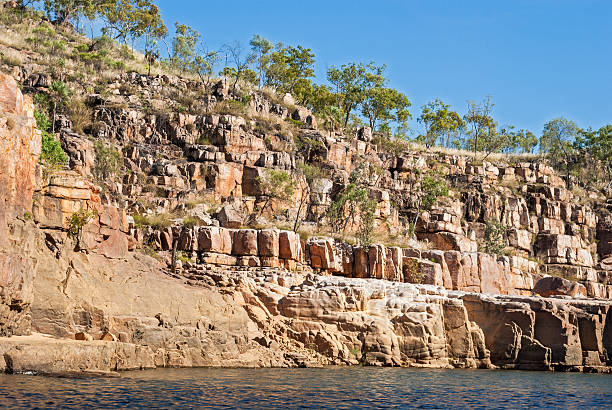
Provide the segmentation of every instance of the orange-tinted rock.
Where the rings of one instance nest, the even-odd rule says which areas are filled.
[[[279,231],[274,229],[267,229],[259,231],[258,236],[258,248],[259,256],[266,257],[279,257]]]
[[[225,254],[232,254],[232,246],[233,231],[224,228],[214,227],[200,227],[199,229],[197,250],[200,251],[211,252]]]
[[[79,332],[75,334],[75,340],[86,341],[92,341],[93,339],[93,338],[89,333],[83,332]]]
[[[533,291],[541,296],[546,297],[557,295],[561,295],[575,297],[587,297],[587,292],[585,286],[579,283],[568,280],[563,278],[550,276],[539,280],[535,285]]]
[[[110,342],[115,342],[117,341],[117,337],[113,334],[109,332],[105,332],[107,333],[104,333],[100,339],[100,340]]]
[[[289,259],[294,260],[301,261],[301,253],[302,248],[301,247],[299,234],[289,231],[281,231],[279,234],[279,256],[284,259]]]
[[[232,254],[240,256],[243,255],[247,255],[258,256],[258,238],[257,231],[252,229],[247,229],[245,230],[238,230],[234,232],[233,239]]]
[[[128,251],[128,236],[120,231],[112,231],[112,233],[97,246],[93,250],[109,258],[126,258]]]
[[[335,258],[334,245],[331,239],[327,238],[328,239],[317,239],[309,241],[307,245],[310,253],[311,266],[314,268],[330,270],[338,270],[337,262]]]
[[[365,278],[369,277],[369,273],[368,252],[362,247],[354,247],[353,250],[353,277],[358,278]]]

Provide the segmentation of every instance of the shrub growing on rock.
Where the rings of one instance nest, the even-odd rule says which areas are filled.
[[[35,109],[35,117],[38,129],[42,131],[41,140],[41,151],[40,160],[46,167],[45,174],[49,175],[61,168],[68,160],[68,158],[61,146],[60,142],[55,139],[48,131],[51,126],[51,124],[45,113]]]
[[[266,198],[264,204],[260,210],[260,216],[270,204],[270,201],[274,199],[284,201],[290,199],[294,192],[295,188],[295,182],[288,172],[280,170],[266,169],[263,175],[256,178],[261,193]]]
[[[106,180],[115,176],[120,171],[121,167],[122,156],[117,149],[112,146],[107,146],[101,141],[97,141],[94,147],[96,155],[96,165],[94,169],[94,175],[101,180]]]
[[[488,221],[486,224],[484,241],[482,245],[482,249],[487,253],[499,255],[504,255],[507,243],[506,236],[507,229],[505,225],[500,222],[492,221]]]

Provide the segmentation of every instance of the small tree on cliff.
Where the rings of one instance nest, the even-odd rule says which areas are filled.
[[[295,189],[295,182],[289,173],[281,170],[265,169],[263,175],[256,178],[256,179],[261,195],[265,197],[265,201],[260,209],[259,216],[271,205],[271,200],[276,200],[285,201],[291,198]]]
[[[449,189],[445,180],[435,173],[431,171],[425,174],[421,170],[416,169],[414,175],[412,194],[412,207],[416,210],[413,220],[410,222],[408,235],[414,238],[417,223],[419,218],[424,211],[430,211],[438,200],[449,195]]]
[[[372,234],[374,229],[375,213],[377,204],[375,200],[370,197],[370,186],[376,186],[382,173],[378,167],[364,161],[355,168],[349,178],[349,182],[332,203],[327,213],[333,232],[345,232],[349,225],[356,226],[357,239],[362,246],[371,244]]]
[[[336,87],[336,93],[338,100],[338,104],[344,114],[344,127],[346,127],[351,116],[351,112],[362,104],[366,96],[366,92],[376,85],[381,85],[385,82],[382,76],[386,66],[377,66],[372,62],[366,65],[352,62],[354,63],[345,64],[338,68],[333,66],[328,69],[327,76],[330,83]]]
[[[232,89],[235,93],[237,84],[241,80],[247,82],[255,83],[257,79],[257,73],[250,69],[251,65],[254,61],[254,54],[244,54],[241,44],[237,41],[226,44],[221,48],[221,53],[225,55],[226,67],[222,70],[221,74],[229,78],[233,79]],[[228,63],[233,65],[231,66],[227,66]]]
[[[97,141],[94,146],[96,155],[96,164],[93,172],[95,177],[102,181],[110,180],[114,179],[121,169],[122,161],[122,155],[117,149],[112,146],[107,146],[101,141]]]
[[[546,123],[540,141],[540,151],[546,153],[553,166],[565,172],[567,186],[571,187],[570,173],[576,162],[574,142],[579,136],[581,132],[580,128],[572,121],[564,118],[556,118]]]
[[[507,241],[506,237],[507,229],[503,223],[494,221],[487,221],[485,228],[485,233],[484,240],[482,244],[482,250],[487,253],[499,255],[503,255],[507,245]]]
[[[439,98],[422,107],[422,112],[417,121],[425,126],[425,135],[419,135],[418,140],[430,146],[435,145],[438,140],[440,146],[450,147],[452,142],[464,126],[464,122],[458,113],[450,109],[450,105],[443,103]]]
[[[274,47],[273,43],[260,35],[255,34],[249,43],[251,47],[251,52],[252,58],[256,65],[258,76],[258,85],[260,89],[267,81],[267,73],[270,62],[270,52]]]
[[[303,102],[304,98],[301,95],[304,88],[311,88],[309,78],[314,77],[314,53],[309,49],[298,45],[297,47],[289,46],[285,46],[280,42],[269,56],[269,63],[266,70],[266,85],[273,87],[278,93],[290,93],[298,97],[298,101]]]
[[[37,109],[34,113],[37,128],[41,131],[41,149],[40,162],[45,165],[45,176],[49,175],[60,169],[63,165],[67,163],[68,159],[60,144],[48,131],[51,126],[50,122],[45,114]]]
[[[55,124],[56,120],[57,112],[64,110],[69,99],[70,95],[70,91],[68,87],[63,82],[59,81],[54,81],[49,88],[49,95],[52,108],[52,133],[55,133]]]
[[[172,41],[172,55],[170,59],[172,65],[183,72],[188,72],[192,71],[194,62],[196,57],[196,49],[200,35],[198,32],[191,27],[177,22],[175,25],[175,35]]]

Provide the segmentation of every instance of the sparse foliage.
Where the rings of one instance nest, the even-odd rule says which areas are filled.
[[[256,178],[260,192],[266,198],[264,204],[259,211],[261,215],[270,204],[271,200],[276,200],[285,201],[290,199],[294,192],[295,188],[295,182],[289,173],[281,170],[265,169],[262,176]]]
[[[503,255],[507,244],[506,234],[507,230],[506,226],[503,223],[494,221],[487,221],[485,228],[484,237],[484,241],[482,245],[484,252],[497,255]]]
[[[122,163],[122,157],[120,152],[112,146],[107,146],[101,141],[97,141],[94,147],[96,155],[96,164],[93,171],[95,176],[100,180],[106,180],[113,179],[120,171]]]

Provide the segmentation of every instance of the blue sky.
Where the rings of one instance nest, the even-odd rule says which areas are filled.
[[[490,94],[495,105],[494,115],[501,125],[511,124],[540,134],[545,122],[560,115],[573,120],[580,126],[597,128],[612,121],[612,0],[505,0],[483,1],[469,0],[405,1],[393,0],[365,1],[311,0],[302,2],[246,1],[158,0],[158,4],[169,29],[178,21],[198,29],[210,49],[238,39],[245,47],[255,33],[274,41],[311,48],[316,55],[317,81],[324,82],[327,67],[353,61],[384,63],[392,86],[408,95],[413,105],[412,113],[416,120],[422,105],[437,97],[450,104],[462,115],[466,110],[466,100],[481,100]]]

